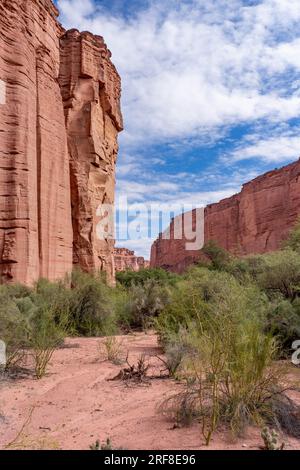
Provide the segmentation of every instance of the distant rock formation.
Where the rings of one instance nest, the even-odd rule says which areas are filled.
[[[57,20],[58,12],[51,0],[0,0],[0,80],[5,89],[5,98],[0,104],[0,282],[20,282],[31,284],[42,276],[51,280],[60,279],[72,270],[73,263],[88,271],[101,269],[107,272],[110,281],[114,279],[113,240],[97,240],[95,227],[100,219],[96,214],[97,207],[104,203],[114,204],[115,166],[118,148],[116,135],[123,129],[120,109],[120,79],[110,60],[110,53],[101,37],[73,30],[65,32]]]
[[[238,194],[206,207],[204,211],[204,241],[214,240],[219,245],[233,254],[239,256],[269,252],[280,248],[300,214],[300,160],[291,164],[258,177],[244,185],[242,191]],[[151,253],[151,267],[161,267],[174,272],[182,273],[189,265],[193,264],[203,256],[200,250],[186,251],[186,238],[174,239],[174,227],[176,219],[171,222],[169,239],[164,239],[162,233],[152,246]]]
[[[147,268],[150,266],[150,262],[145,260],[143,257],[139,257],[135,256],[135,252],[129,250],[125,248],[115,248],[114,252],[114,256],[115,266],[116,272],[121,272],[126,270],[130,270],[138,272],[139,270]]]

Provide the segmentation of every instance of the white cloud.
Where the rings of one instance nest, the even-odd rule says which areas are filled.
[[[296,159],[300,157],[300,128],[296,126],[291,130],[286,130],[283,125],[277,132],[272,132],[267,137],[263,138],[260,134],[256,135],[252,135],[242,141],[235,150],[224,157],[222,161],[236,162],[253,159],[257,159],[264,163],[285,163]]]
[[[120,16],[113,17],[91,0],[84,3],[78,0],[59,0],[63,22],[69,26],[87,29],[104,36],[113,53],[113,58],[123,78],[123,108],[126,130],[122,138],[125,143],[134,145],[154,139],[161,140],[196,136],[203,131],[207,132],[216,127],[265,118],[275,122],[298,116],[300,112],[300,96],[296,89],[282,95],[282,88],[268,90],[268,84],[274,85],[277,74],[287,72],[290,67],[300,70],[300,40],[292,33],[300,21],[300,0],[265,0],[256,5],[245,7],[241,0],[219,1],[191,0],[187,2],[166,1],[162,2],[152,1],[150,7],[141,11],[126,21]]]
[[[300,153],[300,129],[290,130],[287,121],[300,115],[300,32],[300,0],[262,0],[251,6],[245,6],[244,0],[149,0],[140,4],[148,4],[126,19],[121,15],[111,14],[93,0],[58,0],[62,14],[61,20],[66,27],[89,30],[104,37],[113,54],[113,59],[122,77],[122,107],[126,130],[121,136],[121,150],[118,168],[118,193],[127,195],[131,202],[160,202],[167,206],[179,201],[200,206],[217,201],[238,192],[242,183],[256,176],[265,164],[280,163],[297,158]],[[254,134],[246,136],[218,162],[212,162],[211,168],[200,174],[191,174],[184,161],[179,161],[177,174],[168,174],[165,155],[147,155],[148,144],[167,144],[175,159],[184,149],[211,147],[215,141],[224,137],[229,129],[240,124],[256,125]],[[150,244],[149,240],[133,240],[124,245],[148,257]],[[241,161],[255,159],[252,167],[242,168],[238,166]],[[223,169],[233,164],[231,175]],[[199,160],[206,152],[199,152]]]

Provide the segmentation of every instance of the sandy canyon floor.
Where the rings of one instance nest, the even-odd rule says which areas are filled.
[[[128,387],[121,381],[110,381],[106,380],[115,377],[122,367],[103,360],[99,351],[99,339],[89,339],[77,338],[67,340],[65,346],[54,353],[47,376],[38,381],[30,375],[16,379],[2,380],[0,384],[0,448],[17,449],[74,449],[85,450],[98,439],[104,442],[109,437],[114,448],[122,448],[128,450],[142,449],[157,450],[187,450],[208,449],[204,446],[199,425],[174,429],[174,423],[166,418],[158,408],[164,399],[180,390],[181,385],[170,379],[154,379],[149,385]],[[121,338],[123,349],[129,352],[129,363],[135,362],[142,354],[146,354],[154,367],[148,374],[158,374],[163,367],[155,357],[161,353],[154,334],[135,334]],[[234,441],[228,432],[218,431],[213,438],[209,449],[258,449],[262,444],[259,429],[250,429],[243,438]],[[300,441],[285,437],[286,449],[300,449]],[[300,401],[300,395],[293,397]]]

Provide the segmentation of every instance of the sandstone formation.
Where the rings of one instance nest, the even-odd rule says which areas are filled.
[[[150,265],[149,261],[146,261],[143,257],[139,257],[135,256],[135,252],[129,250],[125,248],[115,248],[114,253],[114,259],[116,272],[126,271],[127,270],[138,271],[142,269],[148,268]]]
[[[232,253],[239,256],[262,253],[276,250],[280,247],[300,215],[300,160],[295,162],[280,169],[269,172],[245,184],[240,193],[217,203],[207,206],[204,211],[204,242],[214,240],[222,247]],[[202,255],[200,250],[186,250],[186,238],[175,239],[173,230],[177,219],[173,220],[169,229],[169,239],[165,239],[162,233],[154,243],[151,250],[151,267],[161,267],[179,273],[183,272],[188,266],[196,262]]]
[[[74,244],[73,261],[83,269],[89,271],[101,270],[105,271],[110,279],[114,279],[114,262],[113,258],[114,242],[113,234],[108,233],[105,239],[100,240],[96,230],[99,219],[98,208],[105,203],[113,208],[115,189],[115,168],[118,149],[117,142],[117,136],[123,125],[119,107],[120,93],[120,80],[115,68],[110,61],[111,55],[102,38],[86,32],[80,34],[77,30],[72,30],[65,33],[60,40],[61,63],[59,79],[65,111],[70,163],[72,214],[74,233]]]
[[[110,60],[110,54],[101,38],[87,33],[80,34],[76,31],[65,32],[57,21],[58,12],[51,0],[0,0],[0,83],[6,94],[0,105],[0,282],[22,282],[31,284],[41,276],[52,280],[61,278],[72,270],[73,260],[85,270],[104,269],[113,279],[113,240],[97,241],[95,235],[97,222],[95,209],[104,202],[114,203],[114,172],[117,150],[117,133],[123,128],[119,105],[120,93],[120,79]]]

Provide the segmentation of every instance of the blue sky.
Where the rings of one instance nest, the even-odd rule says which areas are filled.
[[[126,194],[130,202],[189,203],[199,206],[222,199],[239,191],[243,183],[259,174],[297,159],[300,154],[300,0],[146,0],[84,0],[57,0],[62,14],[60,19],[65,27],[75,27],[102,35],[112,52],[113,60],[122,78],[122,106],[126,130],[120,135],[120,150],[117,173],[117,195]],[[119,241],[119,245],[134,249],[141,255],[149,256],[150,240]]]

